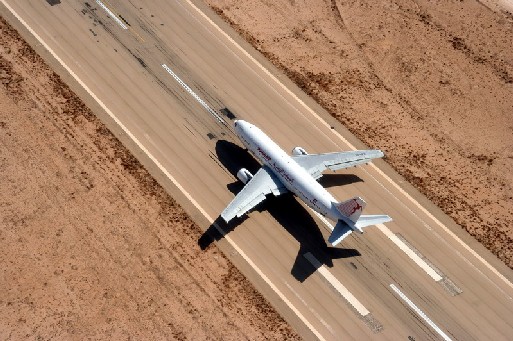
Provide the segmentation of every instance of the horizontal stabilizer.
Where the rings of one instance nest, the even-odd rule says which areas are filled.
[[[361,229],[368,226],[374,225],[381,224],[392,221],[391,217],[387,215],[361,215],[355,225],[356,228]]]
[[[389,215],[361,215],[356,223],[352,226],[347,223],[343,220],[339,220],[336,225],[333,231],[328,240],[333,246],[335,246],[345,239],[349,235],[356,229],[358,232],[363,233],[363,228],[373,225],[382,224],[393,220]]]
[[[349,225],[342,220],[339,220],[336,225],[332,233],[328,239],[329,242],[334,246],[335,246],[348,236],[353,230]]]

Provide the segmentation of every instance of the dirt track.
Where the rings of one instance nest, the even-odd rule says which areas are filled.
[[[359,1],[344,2],[335,0],[318,2],[282,1],[207,1],[211,7],[311,96],[369,146],[384,150],[389,163],[401,174],[473,236],[509,266],[513,266],[513,12],[486,2],[470,1],[439,4],[426,1],[395,1],[391,2]]]
[[[0,281],[0,339],[76,338],[115,339],[126,338],[149,339],[295,339],[299,338],[265,300],[214,245],[202,252],[199,247],[200,230],[90,111],[43,62],[23,40],[1,18],[0,25],[0,182],[2,196],[0,200],[0,263],[2,270]]]

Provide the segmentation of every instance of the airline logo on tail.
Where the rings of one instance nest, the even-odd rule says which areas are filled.
[[[365,201],[359,197],[356,197],[340,203],[336,206],[338,211],[345,217],[349,218],[351,221],[356,222],[360,216],[363,210],[366,205]]]

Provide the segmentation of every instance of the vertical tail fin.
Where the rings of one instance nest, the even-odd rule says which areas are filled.
[[[366,205],[365,201],[359,197],[355,197],[346,201],[338,203],[336,205],[337,210],[345,217],[355,223],[357,222],[362,212]]]

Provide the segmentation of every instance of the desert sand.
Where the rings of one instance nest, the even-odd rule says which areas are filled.
[[[496,3],[473,1],[436,2],[422,1],[293,1],[206,0],[208,4],[247,40],[369,147],[383,149],[389,164],[461,226],[509,266],[513,265],[513,11]]]
[[[0,340],[36,339],[232,339],[299,339],[295,333],[214,244],[204,251],[198,246],[201,230],[80,100],[2,18],[0,24],[0,265]]]

